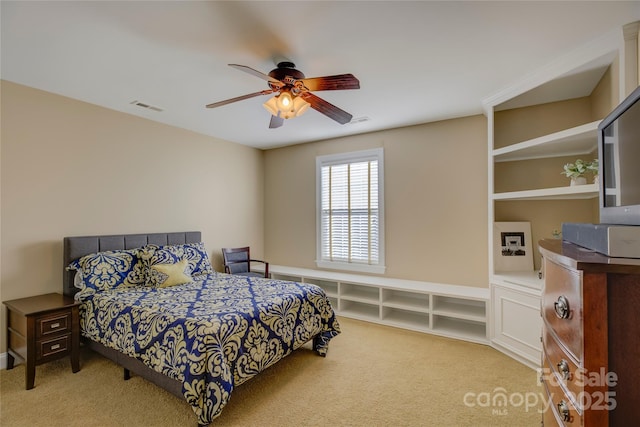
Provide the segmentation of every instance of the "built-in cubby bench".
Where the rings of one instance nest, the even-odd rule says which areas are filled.
[[[488,306],[490,298],[490,289],[391,278],[333,272],[276,265],[269,265],[270,276],[276,279],[316,284],[324,290],[338,315],[371,322],[485,344],[489,344],[488,333]]]

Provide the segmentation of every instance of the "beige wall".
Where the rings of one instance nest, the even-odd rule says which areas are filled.
[[[220,140],[4,81],[2,85],[1,170],[1,270],[0,299],[6,300],[50,292],[60,292],[62,288],[62,240],[64,236],[81,235],[199,230],[216,268],[220,270],[220,247],[249,244],[256,256],[263,256],[263,151]],[[0,352],[5,351],[5,316],[3,307],[0,329]],[[223,187],[233,174],[235,188],[226,192]]]
[[[265,152],[265,251],[270,263],[307,268],[316,268],[316,227],[315,156],[380,147],[384,147],[385,177],[386,276],[398,278],[483,287],[488,287],[487,226],[487,124],[484,115],[463,118],[270,150]]]

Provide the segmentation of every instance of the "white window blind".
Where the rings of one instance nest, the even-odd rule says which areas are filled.
[[[361,152],[319,157],[317,164],[319,174],[318,193],[319,191],[318,262],[319,266],[359,271],[384,272],[382,244],[382,157],[382,149]]]

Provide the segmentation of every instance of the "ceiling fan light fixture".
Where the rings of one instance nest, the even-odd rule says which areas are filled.
[[[291,111],[293,103],[293,99],[291,94],[290,91],[286,90],[282,90],[280,94],[276,97],[277,99],[277,103],[278,109],[282,112],[287,111]]]
[[[298,117],[302,115],[310,107],[310,103],[309,103],[301,97],[297,96],[293,101],[293,109],[295,113],[295,116]]]
[[[278,108],[276,98],[278,98],[274,96],[264,103],[263,106],[266,110],[274,116],[278,116],[279,111]]]
[[[292,96],[289,91],[283,91],[280,95],[274,96],[264,103],[263,106],[271,115],[285,119],[301,116],[310,106],[310,104],[300,96]]]
[[[280,117],[287,119],[300,116],[309,108],[310,104],[300,96],[298,96],[293,98],[293,100],[290,105],[286,110],[280,110]]]

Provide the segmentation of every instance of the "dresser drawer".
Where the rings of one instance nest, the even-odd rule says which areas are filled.
[[[66,312],[59,312],[48,316],[44,316],[36,318],[36,339],[67,333],[71,330],[71,312],[70,310]]]
[[[581,291],[582,277],[580,273],[566,268],[545,259],[544,269],[545,279],[545,287],[542,300],[542,313],[544,320],[558,338],[561,346],[571,353],[578,362],[582,362],[583,354],[582,344],[583,340],[582,313],[582,304]]]
[[[543,422],[545,427],[558,425],[563,426],[577,427],[582,425],[582,420],[581,415],[564,392],[558,385],[554,379],[545,378],[542,382],[544,386],[546,395],[544,404],[549,406],[544,413],[543,418]],[[550,369],[548,359],[543,357],[543,369]],[[552,422],[555,418],[556,422]]]
[[[555,381],[562,388],[567,391],[573,404],[578,407],[577,397],[581,396],[583,389],[582,385],[585,380],[579,374],[578,367],[575,362],[560,346],[553,336],[551,336],[546,329],[543,333],[544,356],[545,364],[543,374],[551,381]]]

